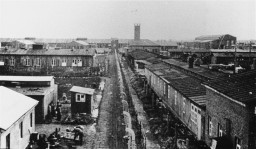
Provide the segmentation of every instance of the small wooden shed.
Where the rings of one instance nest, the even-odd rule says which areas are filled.
[[[92,109],[93,105],[93,99],[94,89],[88,88],[78,86],[74,86],[70,89],[71,95],[71,113],[73,114],[80,113],[84,113],[91,114]]]

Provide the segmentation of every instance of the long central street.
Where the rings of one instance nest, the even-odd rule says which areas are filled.
[[[127,146],[123,139],[122,139],[124,135],[124,127],[121,123],[121,118],[122,106],[119,93],[120,93],[118,86],[118,79],[117,72],[116,59],[114,53],[110,53],[109,56],[109,78],[105,78],[106,80],[105,87],[103,93],[103,97],[100,104],[99,111],[99,115],[96,126],[96,133],[92,131],[88,134],[90,138],[87,139],[86,148],[105,149],[117,149],[128,148],[124,146]],[[92,134],[95,133],[94,135]]]

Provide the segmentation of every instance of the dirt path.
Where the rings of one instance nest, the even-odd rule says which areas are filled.
[[[100,104],[99,111],[99,115],[98,120],[96,126],[96,133],[92,131],[90,135],[90,132],[88,136],[91,138],[87,138],[86,148],[103,149],[118,149],[127,148],[126,144],[122,138],[124,135],[124,126],[121,125],[121,117],[122,107],[121,102],[119,98],[119,92],[117,76],[117,71],[114,53],[109,55],[110,63],[109,74],[110,78],[106,78],[106,83],[104,88],[103,97]]]

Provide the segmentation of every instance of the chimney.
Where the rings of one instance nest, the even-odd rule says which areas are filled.
[[[193,56],[189,56],[188,61],[189,68],[193,68],[194,59]]]
[[[140,40],[140,24],[135,24],[134,27],[134,40]]]

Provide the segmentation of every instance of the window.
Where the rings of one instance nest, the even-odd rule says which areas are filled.
[[[85,94],[83,94],[77,93],[76,96],[76,102],[85,102]]]
[[[241,149],[241,139],[237,137],[235,137],[235,146],[236,148],[234,149]]]
[[[41,66],[41,59],[40,58],[36,58],[36,66]]]
[[[52,66],[56,66],[56,60],[54,59],[52,59]]]
[[[163,81],[163,93],[165,96],[166,92],[165,87],[165,83]]]
[[[20,137],[23,138],[23,122],[21,122],[19,126],[20,130]]]
[[[195,107],[192,103],[191,106],[191,120],[193,123],[197,125],[197,111],[198,111],[197,107]]]
[[[10,61],[10,65],[13,66],[15,65],[15,59],[11,59]]]
[[[25,60],[25,66],[30,66],[30,59],[28,58],[26,59]]]
[[[223,132],[222,127],[220,123],[218,123],[218,137],[219,137],[223,136]]]
[[[77,59],[77,64],[78,66],[82,66],[82,60],[80,58],[78,61]]]
[[[33,125],[33,113],[30,113],[30,127],[34,126]]]
[[[169,85],[168,88],[168,98],[171,98],[171,89]]]
[[[62,66],[67,66],[67,60],[66,59],[62,59]]]
[[[186,106],[185,100],[186,100],[183,96],[183,114],[185,114],[185,113],[186,108],[185,110]]]
[[[175,106],[177,103],[177,91],[175,91],[175,100],[174,98],[175,102]]]
[[[208,132],[209,136],[212,136],[213,127],[212,120],[212,119],[209,115],[208,117]]]

